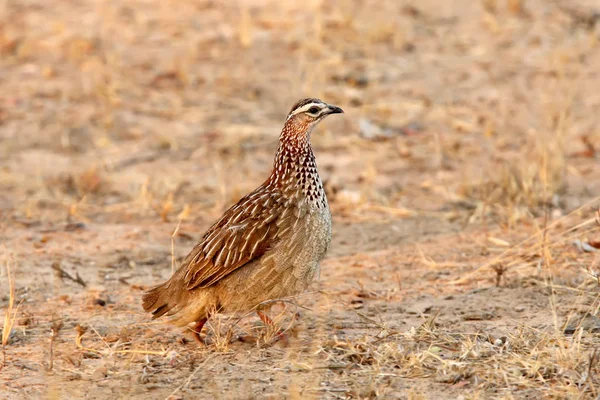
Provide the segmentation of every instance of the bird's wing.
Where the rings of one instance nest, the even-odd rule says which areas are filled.
[[[188,290],[209,287],[237,269],[260,257],[277,243],[281,229],[281,218],[287,219],[290,213],[285,201],[279,194],[259,188],[242,199],[228,210],[224,214],[204,235],[200,241],[186,258],[181,266],[186,270],[184,280]]]

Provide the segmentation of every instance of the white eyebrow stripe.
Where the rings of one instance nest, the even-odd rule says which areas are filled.
[[[322,103],[315,102],[311,102],[293,111],[288,117],[288,118],[294,115],[296,115],[300,113],[308,111],[311,107],[315,106],[319,107],[321,111],[326,108],[326,105]]]

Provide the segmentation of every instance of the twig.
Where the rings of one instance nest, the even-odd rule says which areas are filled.
[[[50,372],[53,368],[53,345],[56,338],[57,337],[60,330],[63,326],[63,324],[62,320],[58,320],[53,323],[51,327],[50,345],[49,350],[49,362],[48,369]]]
[[[161,152],[152,151],[136,155],[132,157],[126,158],[115,162],[111,164],[107,163],[106,167],[110,172],[118,171],[137,164],[144,163],[148,163],[156,160],[161,157]]]
[[[77,270],[76,273],[76,277],[74,277],[62,269],[59,263],[58,262],[54,262],[51,266],[53,270],[55,270],[58,277],[62,279],[67,279],[79,284],[83,287],[86,287],[86,284],[80,276]]]
[[[382,324],[381,323],[376,321],[373,319],[368,317],[362,313],[358,311],[355,310],[354,312],[360,317],[366,321],[376,326],[381,330],[384,331],[388,331],[388,328],[387,328]]]
[[[598,361],[598,350],[594,349],[588,360],[588,367],[586,376],[584,382],[588,382],[588,386],[590,387],[593,393],[594,397],[596,397],[597,393],[592,381],[593,371],[595,365]]]
[[[76,346],[79,348],[83,348],[82,341],[83,336],[87,330],[87,327],[82,326],[78,324],[77,326],[76,324],[75,330],[77,333],[76,340],[75,338]]]
[[[550,252],[547,246],[548,227],[549,211],[549,202],[545,200],[544,205],[544,216],[542,234],[542,239],[541,250],[542,258],[546,271],[548,271],[550,267]],[[546,198],[547,183],[544,186],[544,197]]]

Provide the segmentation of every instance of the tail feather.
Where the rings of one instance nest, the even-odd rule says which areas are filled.
[[[207,308],[212,298],[209,292],[205,292],[209,289],[201,289],[201,291],[192,293],[188,291],[182,283],[180,275],[176,273],[167,281],[157,286],[151,288],[142,295],[142,306],[145,311],[152,313],[152,319],[156,319],[166,315],[170,317],[168,322],[177,326],[184,326],[192,322],[195,322],[207,317]]]
[[[170,288],[170,281],[168,281],[152,288],[145,293],[142,298],[142,305],[144,310],[153,314],[152,318],[155,319],[161,317],[175,307],[177,303],[173,297]]]

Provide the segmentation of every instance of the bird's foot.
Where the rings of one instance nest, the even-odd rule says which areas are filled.
[[[207,318],[205,318],[198,321],[197,321],[192,330],[192,334],[194,339],[199,345],[199,346],[203,347],[207,346],[204,340],[200,335],[201,332],[203,327],[207,321]]]

